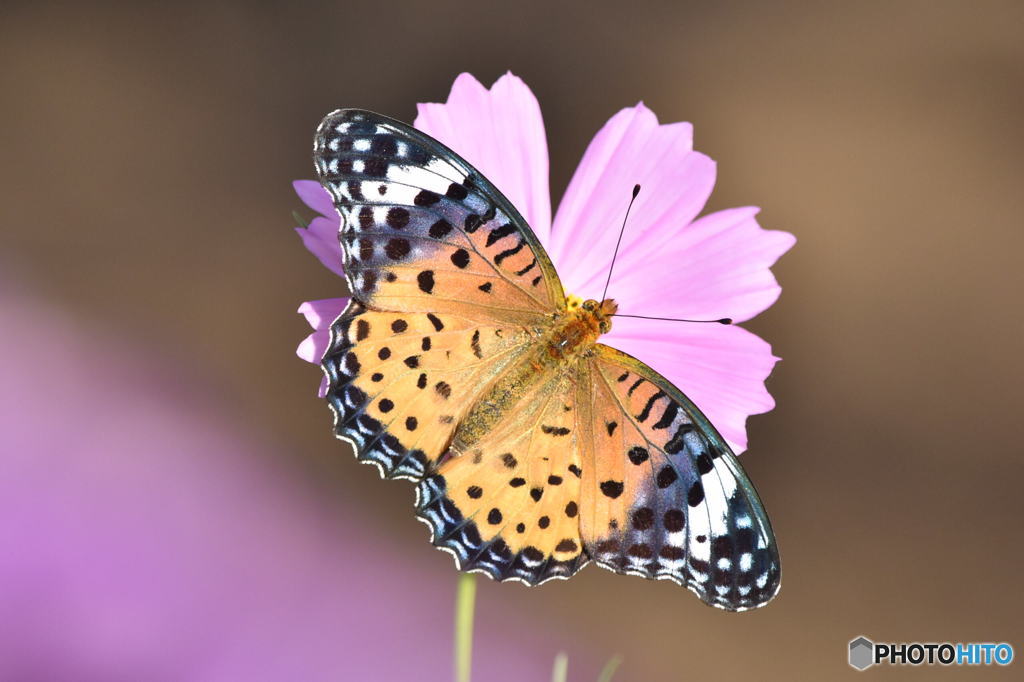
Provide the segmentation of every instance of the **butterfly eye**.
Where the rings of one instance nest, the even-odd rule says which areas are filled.
[[[583,308],[589,311],[592,311],[596,309],[596,302],[592,300],[588,300],[583,303]]]

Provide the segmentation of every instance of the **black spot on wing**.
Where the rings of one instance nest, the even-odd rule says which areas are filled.
[[[399,238],[393,238],[388,241],[385,247],[385,253],[391,260],[400,260],[405,258],[410,253],[411,249],[410,243],[407,239]]]
[[[678,404],[673,400],[669,400],[668,404],[662,414],[660,419],[651,427],[654,429],[664,429],[669,427],[674,421],[678,412],[679,408]]]
[[[666,444],[664,448],[668,454],[677,454],[683,450],[686,446],[685,436],[689,433],[695,430],[695,426],[691,423],[682,423],[677,429],[674,435]]]
[[[678,478],[678,474],[673,466],[666,464],[659,471],[656,477],[656,483],[659,488],[663,489],[667,488],[675,482]]]
[[[432,206],[440,201],[441,197],[437,194],[427,189],[423,189],[418,193],[414,199],[414,204],[418,206],[427,207]]]
[[[628,459],[635,465],[640,465],[647,461],[650,456],[648,451],[646,448],[639,446],[634,446],[627,452]]]
[[[453,229],[452,225],[442,218],[433,223],[428,230],[429,236],[435,239],[440,239],[448,235]]]
[[[649,398],[640,414],[636,415],[636,419],[642,424],[649,416],[654,403],[665,396],[664,392],[658,390]]]
[[[471,340],[471,347],[474,355],[478,358],[482,358],[482,350],[480,344],[480,330],[478,329],[474,331]]]
[[[520,252],[526,244],[525,240],[520,239],[520,240],[516,246],[505,250],[499,253],[494,258],[495,265],[500,265],[502,261]]]
[[[444,325],[442,321],[437,316],[432,313],[427,313],[427,317],[436,331],[440,332],[444,329]]]
[[[386,222],[388,226],[394,229],[403,229],[410,223],[410,213],[407,208],[399,207],[392,207],[388,212],[386,218]]]
[[[467,189],[461,184],[455,183],[451,183],[446,192],[446,197],[459,201],[464,200],[468,195]]]
[[[523,276],[538,264],[536,258],[533,258],[530,264],[520,270],[515,272],[515,276]]]
[[[418,273],[417,278],[418,285],[421,291],[428,294],[431,294],[435,285],[434,275],[433,271],[425,270]]]
[[[624,489],[624,484],[620,481],[608,480],[600,483],[599,487],[602,493],[606,496],[613,499],[618,498],[622,493]]]
[[[507,236],[517,233],[517,228],[509,222],[492,230],[488,235],[485,243],[486,247],[490,247],[498,241]]]

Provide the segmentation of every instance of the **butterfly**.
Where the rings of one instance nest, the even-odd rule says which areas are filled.
[[[398,121],[366,110],[342,109],[325,116],[314,138],[316,174],[343,219],[339,235],[351,300],[331,327],[331,342],[322,359],[336,434],[352,445],[359,460],[376,465],[383,477],[415,480],[417,517],[430,527],[432,544],[454,555],[459,569],[532,585],[573,575],[590,561],[618,573],[670,580],[685,586],[710,605],[736,611],[761,606],[775,596],[780,584],[779,556],[771,525],[757,494],[728,445],[703,414],[677,387],[639,360],[597,341],[611,326],[617,307],[613,300],[594,301],[567,296],[550,259],[522,216],[491,182],[447,146]]]

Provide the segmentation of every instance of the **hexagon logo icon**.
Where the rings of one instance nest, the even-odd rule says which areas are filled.
[[[873,655],[874,645],[872,641],[863,636],[859,637],[849,642],[849,665],[857,670],[862,671],[874,664]]]

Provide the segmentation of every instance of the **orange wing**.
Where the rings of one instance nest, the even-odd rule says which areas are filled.
[[[457,314],[502,326],[512,323],[535,324],[565,306],[565,295],[550,260],[520,214],[492,184],[457,155],[438,142],[395,120],[370,112],[349,109],[335,112],[322,121],[314,142],[314,158],[320,181],[332,196],[344,222],[340,237],[345,258],[345,269],[353,296],[372,309]]]
[[[726,443],[693,403],[668,381],[635,358],[598,343],[596,356],[589,361],[587,383],[593,387],[586,410],[593,434],[584,455],[580,522],[582,539],[589,555],[600,565],[615,572],[672,580],[693,590],[705,603],[730,610],[744,610],[765,604],[778,593],[780,574],[779,556],[771,526],[755,490]]]
[[[417,497],[418,517],[431,527],[433,544],[453,554],[462,570],[483,572],[498,580],[516,580],[532,585],[554,578],[568,578],[587,563],[579,528],[582,443],[586,435],[578,426],[579,390],[576,367],[568,367],[559,374],[550,373],[524,393],[516,410],[509,413],[480,439],[464,445],[457,434],[450,458],[419,485]]]
[[[334,411],[336,433],[354,445],[358,459],[375,464],[384,477],[419,480],[447,451],[455,431],[481,388],[489,384],[524,352],[528,336],[519,328],[482,326],[463,317],[447,314],[372,311],[353,301],[333,328],[333,343],[323,360],[329,379],[328,400]]]
[[[467,411],[490,384],[527,349],[534,331],[565,305],[563,289],[546,254],[521,216],[494,186],[451,150],[400,122],[364,110],[339,110],[323,119],[314,141],[315,167],[343,219],[340,238],[352,301],[332,327],[332,339],[322,363],[329,380],[328,400],[334,412],[336,435],[352,443],[360,460],[376,464],[384,477],[420,479],[441,459]]]
[[[638,360],[599,343],[593,356],[551,373],[521,397],[518,410],[505,415],[482,439],[462,445],[457,433],[448,459],[418,487],[419,516],[431,526],[434,544],[454,554],[461,569],[483,572],[498,580],[517,580],[533,585],[549,579],[568,577],[592,559],[614,572],[673,580],[690,588],[708,604],[730,610],[744,610],[765,604],[779,588],[779,558],[771,527],[753,487],[723,440],[700,412],[679,390]]]

